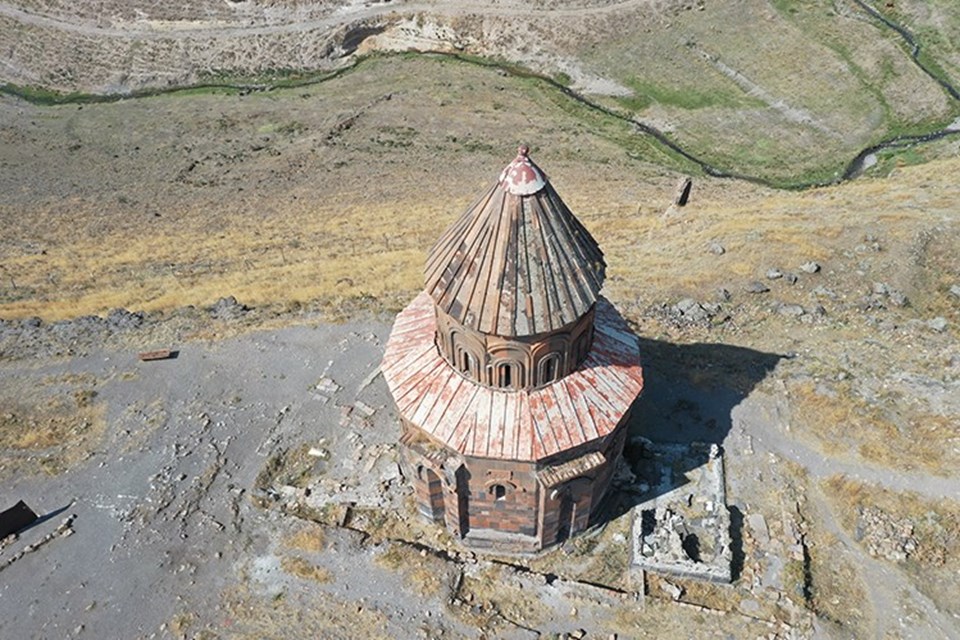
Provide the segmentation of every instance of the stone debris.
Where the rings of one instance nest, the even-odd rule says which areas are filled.
[[[210,307],[209,312],[212,318],[222,320],[234,320],[240,318],[248,312],[250,308],[242,304],[233,296],[219,298],[214,305]]]
[[[682,587],[665,580],[661,580],[659,584],[660,588],[674,601],[679,601],[684,593],[684,591]]]
[[[779,279],[783,277],[783,273],[780,269],[772,268],[766,271],[766,278],[772,280]]]
[[[326,376],[321,377],[315,386],[315,389],[321,393],[331,397],[340,391],[343,388],[331,378],[325,375]]]
[[[764,548],[770,541],[770,537],[766,522],[762,514],[758,513],[752,513],[747,518],[747,522],[750,527],[750,530],[755,540]]]
[[[718,242],[714,241],[708,243],[707,248],[710,253],[716,255],[723,255],[726,251],[724,246]]]
[[[674,305],[673,310],[685,318],[695,322],[702,321],[708,319],[709,315],[702,305],[690,298],[686,298]]]
[[[771,289],[763,283],[759,281],[754,281],[749,283],[744,287],[744,291],[748,293],[758,294],[767,292]]]
[[[796,317],[804,315],[805,311],[802,306],[795,304],[780,304],[777,309],[777,312],[781,315]]]
[[[653,573],[725,583],[731,580],[730,514],[726,506],[722,453],[718,445],[692,444],[658,444],[636,437],[631,443],[643,446],[649,455],[645,463],[660,470],[660,484],[653,498],[640,503],[633,509],[632,565]],[[691,469],[684,472],[685,481],[674,487],[672,468]]]
[[[918,542],[915,536],[913,523],[908,520],[895,521],[890,515],[880,509],[872,507],[864,507],[859,512],[855,534],[855,538],[863,544],[869,554],[874,557],[880,557],[892,562],[904,562],[918,549]]]
[[[949,293],[953,295],[955,297],[959,299],[960,299],[960,284],[953,284],[949,289]]]
[[[75,513],[63,519],[55,529],[45,535],[37,541],[26,545],[19,551],[15,553],[8,558],[0,562],[0,571],[5,569],[24,556],[36,551],[56,538],[63,538],[70,537],[74,532],[72,526],[76,517]],[[0,552],[19,538],[15,533],[3,540],[0,544]]]
[[[673,203],[679,207],[687,206],[692,188],[692,178],[688,177],[682,177],[679,181],[676,187]]]
[[[949,324],[945,318],[941,317],[937,317],[927,321],[926,326],[932,330],[941,333],[945,331]]]
[[[377,410],[361,401],[356,401],[353,406],[355,412],[361,415],[366,418],[371,418]]]
[[[799,270],[805,273],[812,274],[817,273],[821,270],[821,266],[817,262],[813,261],[809,261],[799,266]]]

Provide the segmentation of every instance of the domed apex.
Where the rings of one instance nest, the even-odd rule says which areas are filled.
[[[546,182],[542,173],[539,169],[528,157],[529,149],[525,144],[518,148],[518,155],[502,172],[499,179],[500,184],[508,193],[519,196],[527,196],[535,194],[545,186]]]

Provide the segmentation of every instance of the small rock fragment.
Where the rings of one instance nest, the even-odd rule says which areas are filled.
[[[759,281],[753,281],[744,288],[745,292],[757,294],[764,293],[769,291],[769,287]]]
[[[783,304],[778,307],[778,313],[782,315],[789,316],[798,317],[804,315],[805,311],[802,306],[795,304]]]
[[[779,279],[783,277],[783,272],[776,268],[772,268],[766,271],[766,275],[767,279],[775,280],[773,279]]]
[[[896,307],[904,307],[909,305],[909,301],[905,295],[901,292],[897,290],[890,290],[888,293],[888,298],[891,304]]]
[[[816,273],[821,270],[821,266],[817,262],[811,261],[800,265],[799,269],[804,272],[810,274]]]

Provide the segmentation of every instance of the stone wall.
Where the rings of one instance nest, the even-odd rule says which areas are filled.
[[[543,387],[575,371],[588,355],[593,342],[594,307],[578,320],[552,333],[510,338],[480,333],[464,326],[438,309],[436,342],[440,353],[446,362],[463,375],[476,382],[492,388],[517,390]]]

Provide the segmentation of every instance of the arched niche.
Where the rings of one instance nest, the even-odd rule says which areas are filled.
[[[529,336],[507,337],[481,333],[459,323],[443,312],[436,308],[437,334],[434,341],[440,354],[451,367],[466,378],[494,389],[509,391],[537,389],[556,382],[576,370],[587,356],[592,345],[594,312],[592,307],[589,312],[575,322],[553,332]]]

